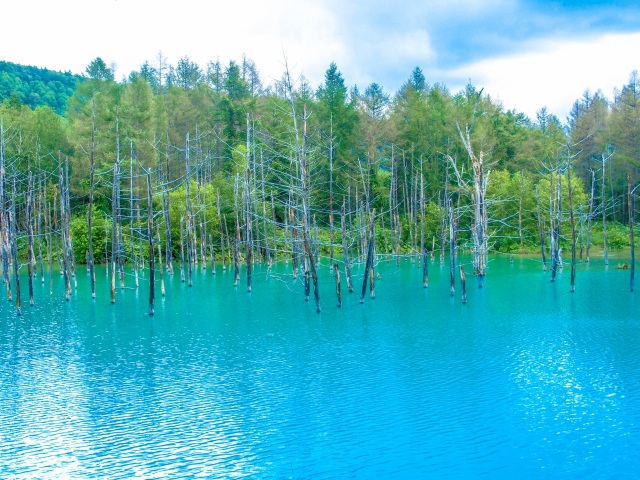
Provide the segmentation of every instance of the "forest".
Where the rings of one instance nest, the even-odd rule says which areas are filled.
[[[59,72],[31,66],[24,66],[0,60],[0,102],[9,101],[14,103],[27,105],[33,109],[40,106],[48,106],[60,115],[64,114],[68,98],[73,95],[77,83],[83,80],[82,76],[74,75],[69,72]]]
[[[341,273],[349,290],[355,289],[349,268],[356,265],[364,269],[361,297],[375,292],[375,266],[381,255],[397,259],[410,255],[424,266],[424,287],[428,285],[428,256],[444,259],[449,251],[452,291],[456,273],[464,279],[464,267],[455,263],[459,250],[473,255],[472,271],[481,287],[489,253],[538,253],[542,268],[551,267],[552,280],[565,252],[571,252],[573,290],[576,260],[588,262],[595,249],[608,262],[608,250],[632,247],[632,272],[636,191],[640,161],[640,80],[635,70],[612,99],[588,91],[576,101],[565,123],[542,108],[534,119],[508,109],[471,84],[452,94],[445,85],[431,84],[417,66],[397,92],[387,92],[375,82],[363,88],[348,87],[335,62],[327,68],[323,84],[314,87],[285,67],[281,79],[265,86],[255,63],[246,57],[225,65],[215,60],[202,67],[184,56],[174,67],[161,52],[152,64],[147,62],[120,82],[99,56],[86,68],[86,75],[60,85],[69,93],[65,103],[35,104],[19,92],[30,80],[1,73],[5,99],[0,105],[0,254],[7,298],[20,297],[20,268],[28,270],[30,303],[33,299],[33,280],[57,270],[64,274],[67,300],[72,292],[76,263],[86,264],[94,279],[94,264],[105,263],[110,273],[112,303],[126,278],[147,278],[151,283],[150,309],[152,313],[155,275],[178,273],[191,285],[193,270],[218,262],[234,271],[234,283],[239,284],[241,267],[250,292],[253,264],[287,258],[293,276],[302,278],[307,300],[313,295],[319,312],[318,274],[334,275],[339,295]]]

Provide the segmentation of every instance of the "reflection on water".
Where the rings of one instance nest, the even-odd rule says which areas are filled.
[[[594,263],[579,268],[577,291],[570,295],[567,275],[553,285],[534,259],[495,260],[491,263],[485,289],[477,290],[469,278],[467,305],[449,296],[448,271],[437,262],[431,264],[429,289],[422,289],[421,270],[411,263],[381,262],[377,298],[359,305],[359,297],[343,292],[343,308],[336,308],[333,280],[324,268],[321,288],[323,312],[316,315],[314,305],[303,301],[302,286],[287,275],[285,266],[269,275],[258,267],[252,294],[232,286],[231,272],[198,272],[192,289],[167,276],[167,296],[157,300],[155,317],[147,317],[146,288],[118,290],[117,304],[110,305],[104,271],[98,274],[98,299],[92,302],[83,271],[73,299],[66,303],[61,290],[49,298],[47,285],[36,290],[36,305],[17,317],[4,297],[0,307],[0,478],[22,478],[363,478],[488,477],[493,478],[633,478],[640,469],[640,318],[634,298],[628,291],[628,273]]]

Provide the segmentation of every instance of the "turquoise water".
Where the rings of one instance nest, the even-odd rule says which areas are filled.
[[[29,308],[23,281],[23,317],[17,317],[3,294],[0,308],[0,478],[284,478],[307,479],[359,478],[638,478],[640,470],[640,317],[636,295],[628,291],[629,273],[598,262],[579,266],[576,293],[570,294],[568,268],[553,285],[535,258],[492,259],[482,291],[468,275],[468,304],[449,296],[448,269],[431,262],[429,289],[422,289],[421,270],[405,259],[400,266],[381,261],[375,299],[359,304],[359,293],[347,294],[343,277],[343,308],[337,308],[333,280],[326,265],[321,271],[322,314],[316,314],[313,302],[303,302],[303,286],[286,273],[286,266],[268,276],[265,268],[258,266],[251,295],[242,285],[233,288],[232,272],[197,271],[192,288],[167,276],[166,297],[157,296],[155,317],[147,316],[147,285],[118,291],[117,303],[111,306],[104,270],[98,270],[98,299],[91,301],[85,270],[79,270],[78,287],[69,303],[64,301],[62,278],[54,278],[54,297],[49,298],[48,286],[36,285],[36,306]]]

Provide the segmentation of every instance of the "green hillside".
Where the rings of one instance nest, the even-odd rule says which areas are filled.
[[[48,106],[59,114],[64,114],[67,100],[74,93],[77,83],[83,80],[83,77],[69,72],[60,72],[37,67],[20,65],[0,60],[0,103],[9,100],[17,101],[32,108],[40,106]]]

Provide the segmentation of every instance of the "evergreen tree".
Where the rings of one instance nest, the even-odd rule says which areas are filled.
[[[89,78],[97,80],[110,81],[114,80],[114,74],[113,70],[109,68],[101,57],[96,57],[86,68],[86,72]]]
[[[189,58],[186,56],[178,61],[175,71],[176,79],[176,85],[186,90],[194,88],[202,82],[203,76],[201,69],[195,62],[191,62]]]

